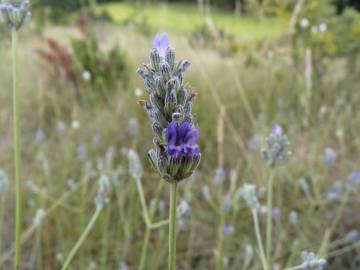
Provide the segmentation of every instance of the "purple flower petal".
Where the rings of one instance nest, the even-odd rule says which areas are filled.
[[[282,125],[276,124],[272,130],[272,133],[275,135],[281,135],[283,134],[283,130],[281,126]]]
[[[194,128],[187,132],[187,133],[184,139],[184,142],[188,144],[196,144],[198,143],[198,139],[199,133],[197,128]]]
[[[180,127],[179,125],[178,131],[178,135],[180,140],[181,139],[184,142],[186,142],[185,139],[187,135],[187,133],[188,135],[190,131],[191,133],[191,128],[189,123],[187,122],[183,123]]]
[[[168,143],[167,149],[170,156],[174,157],[178,157],[182,156],[187,157],[191,157],[200,155],[200,149],[198,143],[198,128],[191,128],[190,123],[186,122],[181,125],[175,122],[170,122],[167,128],[167,145]]]
[[[167,132],[167,140],[169,144],[175,144],[177,140],[177,124],[175,122],[171,122],[168,126],[167,129],[166,134]]]
[[[159,55],[163,58],[164,58],[166,54],[166,50],[170,47],[170,42],[168,36],[168,35],[165,31],[163,34],[157,33],[154,39],[153,43],[153,47],[157,49],[159,53]]]

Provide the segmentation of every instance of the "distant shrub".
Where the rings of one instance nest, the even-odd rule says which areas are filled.
[[[58,41],[49,38],[45,38],[44,41],[48,48],[47,50],[41,49],[37,49],[36,51],[42,59],[43,59],[51,66],[52,70],[50,71],[51,79],[59,79],[64,80],[71,83],[71,84],[76,86],[78,82],[78,78],[76,70],[74,64],[73,58],[69,51],[62,45]]]
[[[349,65],[354,66],[357,58],[360,52],[360,43],[359,39],[360,31],[360,14],[352,9],[346,9],[342,15],[336,15],[336,11],[329,1],[319,2],[321,1],[310,1],[305,7],[300,17],[293,40],[295,56],[295,59],[302,59],[305,49],[309,47],[312,51],[316,72],[320,77],[325,63],[326,59],[342,58],[346,59]]]
[[[51,65],[53,69],[52,78],[60,81],[65,81],[70,84],[75,88],[77,97],[81,103],[84,99],[94,101],[100,99],[104,101],[108,100],[111,94],[119,87],[126,88],[129,80],[128,71],[129,70],[125,52],[119,46],[115,45],[112,49],[107,52],[101,51],[98,39],[91,29],[86,19],[82,18],[77,22],[83,34],[83,38],[73,39],[71,43],[71,50],[68,50],[57,41],[50,39],[44,39],[48,46],[48,50],[38,49],[37,51],[41,58]]]

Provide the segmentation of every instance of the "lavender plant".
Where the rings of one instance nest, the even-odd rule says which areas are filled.
[[[150,63],[137,71],[144,80],[150,102],[143,100],[139,102],[146,110],[149,116],[154,134],[154,149],[150,150],[148,155],[153,166],[158,172],[162,178],[171,184],[169,240],[169,262],[168,266],[169,270],[175,269],[176,261],[176,216],[177,186],[179,182],[191,176],[195,169],[198,167],[201,157],[200,149],[198,143],[198,129],[194,123],[194,118],[192,112],[192,106],[196,93],[187,89],[184,84],[184,75],[190,64],[185,60],[180,60],[177,64],[175,58],[175,51],[171,48],[167,33],[155,35],[153,47],[150,53]]]
[[[245,183],[237,192],[237,196],[245,201],[248,207],[251,209],[253,218],[255,232],[258,246],[259,250],[259,254],[263,269],[268,270],[269,268],[264,249],[261,235],[259,222],[258,217],[258,211],[260,207],[260,203],[258,198],[256,194],[256,186],[254,185]]]
[[[327,262],[325,259],[317,257],[314,253],[305,251],[304,250],[301,254],[302,263],[300,265],[285,269],[286,270],[323,270],[323,268],[326,264]]]
[[[108,176],[102,175],[99,180],[99,188],[96,196],[94,202],[96,207],[95,212],[78,240],[71,250],[64,263],[61,270],[67,270],[72,260],[83,243],[89,234],[91,230],[94,226],[102,211],[105,205],[109,203],[110,199],[109,196],[111,193],[112,187],[111,182]]]
[[[21,132],[20,117],[21,113],[20,106],[21,101],[20,98],[21,97],[18,89],[18,77],[17,54],[18,41],[17,34],[26,21],[28,21],[31,17],[31,13],[29,10],[29,0],[5,0],[0,2],[0,22],[5,23],[11,32],[12,42],[12,67],[13,89],[13,110],[14,132],[14,161],[15,165],[16,199],[16,204],[15,215],[16,219],[15,223],[15,269],[20,269],[21,251],[21,241],[20,237],[22,229],[22,202],[21,179]]]
[[[271,269],[272,267],[271,253],[272,241],[272,204],[274,172],[273,168],[287,160],[291,154],[289,147],[290,143],[288,137],[283,131],[282,127],[278,124],[276,124],[269,136],[265,138],[266,147],[262,151],[265,159],[270,168],[267,191],[267,219],[266,242],[266,251],[268,267]]]

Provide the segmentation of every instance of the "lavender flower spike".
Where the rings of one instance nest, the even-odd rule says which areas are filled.
[[[197,167],[201,158],[200,148],[198,144],[199,131],[194,122],[194,118],[192,114],[192,106],[196,93],[187,89],[184,85],[183,80],[185,72],[189,66],[188,62],[184,60],[175,63],[175,51],[171,48],[167,33],[156,35],[153,43],[153,47],[150,53],[150,63],[136,72],[143,78],[147,91],[149,97],[149,101],[142,101],[138,102],[146,109],[151,122],[154,135],[154,142],[155,148],[149,151],[150,160],[163,179],[170,182],[182,180],[189,177]]]
[[[290,143],[288,137],[283,131],[282,127],[278,124],[272,129],[272,131],[269,136],[268,135],[265,139],[266,146],[267,147],[262,150],[264,157],[267,162],[269,166],[273,167],[287,160],[291,154],[291,153],[288,148],[289,148]]]
[[[0,22],[5,22],[8,26],[10,30],[19,30],[31,17],[31,13],[29,10],[30,2],[27,0],[10,0],[6,1],[0,1]]]

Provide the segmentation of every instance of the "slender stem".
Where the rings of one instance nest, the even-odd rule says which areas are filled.
[[[12,66],[13,88],[13,110],[14,132],[14,153],[15,165],[16,199],[16,210],[15,217],[16,215],[15,236],[15,268],[16,270],[20,269],[21,251],[22,210],[22,203],[21,180],[20,182],[21,174],[21,143],[20,120],[20,95],[18,89],[18,77],[17,54],[17,40],[18,38],[16,29],[12,29]]]
[[[175,270],[176,268],[176,214],[177,194],[177,184],[178,183],[174,182],[171,184],[170,209],[169,216],[170,220],[169,229],[169,255],[168,266],[168,270]]]
[[[148,247],[150,236],[150,232],[151,230],[149,226],[146,226],[142,248],[139,270],[144,270],[146,266],[145,266],[147,254]]]
[[[152,223],[149,227],[152,231],[153,230],[161,227],[167,225],[169,225],[169,220],[167,219],[168,220],[164,220],[156,223]]]
[[[267,204],[267,221],[266,242],[266,248],[267,262],[270,269],[272,268],[272,210],[273,190],[273,182],[274,174],[272,169],[271,169],[268,181],[268,185]]]
[[[69,266],[73,258],[80,247],[83,243],[90,232],[100,214],[103,207],[100,206],[96,208],[96,210],[87,226],[77,242],[74,246],[70,252],[63,265],[61,269],[62,270],[66,270]]]
[[[263,270],[268,270],[268,268],[264,250],[263,244],[260,232],[258,217],[257,211],[256,209],[252,209],[252,213],[254,222],[255,231],[258,244],[258,246],[260,254],[260,258],[263,266]]]
[[[300,265],[296,266],[284,269],[285,270],[299,270],[304,269],[304,266],[303,265]]]
[[[223,230],[225,223],[225,217],[223,213],[220,216],[220,226],[218,244],[218,254],[216,266],[215,270],[221,270],[222,268],[222,262],[224,243],[224,235]]]
[[[141,180],[139,177],[135,177],[135,179],[140,200],[142,208],[143,214],[144,219],[147,227],[149,227],[151,224],[151,222],[147,208],[146,202],[143,189],[142,187]]]
[[[351,191],[347,190],[342,199],[340,203],[340,205],[336,212],[335,216],[333,219],[333,221],[330,227],[329,234],[330,238],[331,236],[331,234],[335,231],[336,227],[338,224],[341,218],[346,205],[349,199]]]
[[[169,220],[159,221],[161,222],[156,223],[152,223],[152,220],[155,214],[157,204],[159,199],[159,195],[161,192],[163,188],[165,181],[161,181],[157,191],[156,194],[157,194],[153,201],[153,205],[150,210],[150,214],[148,211],[146,204],[145,196],[143,190],[140,178],[135,179],[139,196],[143,211],[143,215],[146,225],[146,229],[145,231],[144,238],[142,246],[142,250],[140,260],[139,270],[144,270],[145,268],[147,253],[149,242],[151,231],[152,230],[168,224],[169,224]]]

